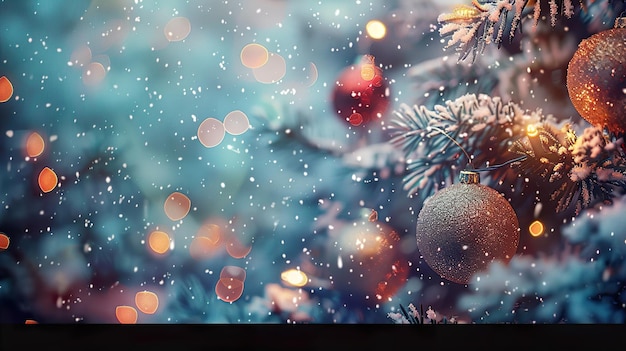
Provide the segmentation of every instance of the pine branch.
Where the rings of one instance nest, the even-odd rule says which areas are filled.
[[[445,106],[436,105],[433,111],[423,107],[402,105],[399,111],[394,111],[394,118],[391,122],[392,137],[390,142],[404,151],[407,173],[404,179],[404,187],[409,196],[419,194],[424,197],[432,195],[438,188],[454,182],[460,172],[469,165],[478,166],[488,166],[505,162],[513,157],[506,157],[512,139],[523,134],[527,125],[537,123],[541,120],[542,116],[537,113],[525,114],[519,106],[513,103],[503,103],[500,98],[483,95],[467,94],[453,101],[447,101]],[[494,180],[505,175],[500,171],[494,171],[491,175]],[[456,140],[473,159],[469,160],[463,151],[451,139]]]
[[[622,138],[593,127],[586,128],[581,137],[577,137],[575,132],[568,123],[559,129],[552,122],[551,116],[545,116],[539,111],[527,114],[515,103],[503,103],[500,98],[480,95],[467,94],[453,101],[448,101],[445,106],[437,105],[433,111],[423,107],[401,105],[400,111],[396,111],[390,127],[393,131],[390,142],[404,151],[407,175],[403,178],[404,188],[410,196],[419,194],[424,198],[433,194],[438,188],[453,183],[463,168],[490,170],[489,179],[493,188],[503,183],[512,188],[525,187],[535,187],[529,193],[537,193],[542,202],[552,203],[556,213],[565,213],[573,207],[575,213],[600,203],[610,204],[613,198],[626,192],[626,159]],[[511,163],[511,167],[491,167],[514,159],[516,154],[525,158]],[[456,146],[451,139],[461,144]],[[471,155],[471,161],[464,153]]]
[[[541,126],[534,127],[534,131],[521,139],[514,142],[510,150],[529,157],[522,163],[516,163],[517,168],[524,174],[538,181],[538,186],[549,193],[549,200],[556,201],[556,212],[562,212],[573,205],[575,214],[598,203],[610,204],[613,198],[624,193],[626,188],[626,158],[623,147],[623,139],[611,134],[605,134],[602,129],[594,127],[585,128],[581,137],[577,137],[574,131],[567,124],[560,131],[547,123]]]
[[[420,311],[418,312],[416,307],[412,303],[408,305],[409,312],[401,305],[399,306],[401,313],[388,313],[387,317],[397,324],[426,324],[424,323],[433,324],[459,324],[455,316],[448,318],[444,315],[441,320],[437,322],[437,314],[430,306],[426,312],[424,312],[423,305],[420,304]]]
[[[457,5],[451,13],[445,13],[440,15],[437,20],[442,25],[439,30],[441,37],[451,37],[447,43],[446,48],[457,46],[457,50],[460,54],[459,61],[464,60],[471,55],[473,63],[479,54],[483,52],[486,45],[496,43],[500,49],[506,32],[510,41],[518,34],[522,32],[522,19],[532,14],[533,30],[542,16],[548,9],[551,26],[556,26],[558,15],[569,18],[573,16],[576,7],[586,8],[584,1],[580,0],[578,4],[574,4],[571,0],[497,0],[472,0],[472,5]]]
[[[500,323],[504,322],[525,323],[614,323],[623,324],[626,319],[624,294],[626,290],[626,271],[623,264],[623,259],[626,252],[626,233],[623,229],[626,224],[624,213],[626,206],[626,197],[620,197],[611,205],[600,209],[588,209],[574,221],[562,229],[563,237],[568,244],[559,254],[545,257],[534,257],[530,255],[515,256],[507,265],[500,263],[492,263],[487,270],[480,275],[481,279],[473,280],[471,289],[458,300],[459,308],[469,311],[470,315],[476,323]]]

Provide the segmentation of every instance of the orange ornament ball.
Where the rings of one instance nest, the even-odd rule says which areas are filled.
[[[607,129],[611,132],[620,133],[626,132],[626,28],[613,28],[595,34],[586,39],[582,40],[569,63],[567,73],[567,85],[568,93],[572,103],[582,118],[594,126]]]

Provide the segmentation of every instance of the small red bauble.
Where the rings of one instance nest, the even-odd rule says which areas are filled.
[[[370,55],[364,55],[361,61],[357,64],[349,66],[342,71],[337,80],[333,91],[332,98],[333,106],[337,114],[348,123],[353,126],[357,126],[366,124],[377,118],[381,118],[386,111],[389,105],[389,88],[383,76],[382,71],[379,67],[375,66],[374,57]]]

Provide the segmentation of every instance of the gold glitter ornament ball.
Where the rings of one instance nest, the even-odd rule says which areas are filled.
[[[439,191],[425,201],[423,207],[418,216],[416,234],[418,248],[426,263],[443,278],[459,284],[468,284],[474,274],[485,269],[494,259],[508,263],[516,252],[520,237],[518,220],[515,212],[507,200],[494,189],[478,183],[479,179],[478,174],[473,172],[465,172],[472,173],[473,178],[464,179],[462,174],[461,182],[452,185]]]
[[[593,35],[586,39],[582,40],[569,63],[567,73],[567,87],[569,96],[575,108],[582,117],[591,124],[597,127],[606,128],[611,132],[622,133],[626,132],[626,28],[620,28],[616,27]]]

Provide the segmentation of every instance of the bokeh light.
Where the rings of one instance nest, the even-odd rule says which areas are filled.
[[[157,295],[153,292],[149,291],[141,291],[136,293],[135,298],[135,303],[138,309],[142,312],[146,314],[154,314],[158,308],[159,304],[159,300]]]
[[[255,43],[251,43],[243,47],[240,54],[240,58],[242,63],[245,67],[253,69],[258,68],[264,65],[268,62],[269,56],[269,52],[263,45]]]
[[[502,21],[503,43],[480,58],[481,31],[467,33],[463,17],[494,14],[488,0],[468,1],[449,24],[437,21],[446,7],[439,1],[155,1],[133,0],[57,2],[0,0],[0,53],[0,155],[0,322],[53,324],[128,323],[182,324],[247,323],[385,323],[421,304],[462,323],[579,321],[583,319],[626,320],[625,307],[593,297],[615,293],[616,282],[626,282],[626,271],[615,264],[599,272],[597,262],[626,256],[619,215],[626,207],[626,180],[620,177],[626,159],[617,136],[585,123],[567,123],[568,116],[577,115],[563,84],[554,84],[555,72],[564,72],[577,43],[592,30],[608,29],[626,8],[622,1],[587,1],[588,10],[560,7],[552,19],[567,22],[550,27],[550,6],[541,6],[540,31],[515,31],[512,45],[508,41],[511,13]],[[510,265],[493,265],[464,285],[437,275],[416,243],[417,216],[429,196],[453,184],[454,167],[467,158],[449,138],[426,128],[434,122],[469,149],[482,151],[475,167],[499,164],[519,154],[516,172],[500,172],[482,182],[505,194],[519,217],[520,246]],[[584,250],[558,251],[572,243],[584,243]],[[533,149],[541,139],[558,149]],[[461,255],[473,247],[465,245],[447,256]],[[575,163],[577,152],[587,154],[584,164]],[[520,289],[499,289],[506,280]],[[114,334],[111,338],[122,347],[126,342]],[[218,344],[208,335],[204,347]],[[502,98],[490,99],[496,92],[507,92]],[[598,280],[580,281],[581,274]],[[538,294],[548,303],[536,303]]]
[[[41,190],[45,193],[50,192],[56,188],[58,182],[58,178],[56,173],[52,169],[48,167],[44,167],[39,174],[38,179],[38,184]]]
[[[45,142],[41,135],[36,132],[31,132],[27,138],[26,143],[26,152],[28,156],[32,158],[40,155],[43,153],[45,146]]]
[[[200,227],[195,237],[190,244],[190,254],[194,259],[201,260],[214,256],[222,246],[221,233],[221,228],[214,224],[205,224]]]
[[[209,117],[204,120],[199,126],[197,131],[197,135],[199,140],[205,147],[210,148],[214,147],[220,144],[223,140],[225,136],[225,129],[223,123],[219,120],[213,117]]]
[[[542,222],[538,220],[534,220],[529,226],[529,231],[532,236],[537,237],[543,234],[544,232],[544,226]]]
[[[70,60],[68,64],[72,66],[83,67],[89,64],[92,60],[92,52],[89,46],[85,45],[80,45],[72,51],[70,56]]]
[[[12,84],[6,76],[2,76],[1,78],[0,76],[0,103],[3,103],[9,100],[13,94],[13,86]]]
[[[238,135],[242,134],[250,128],[248,116],[243,112],[239,110],[235,110],[227,114],[225,118],[223,123],[225,131],[233,135]]]
[[[0,249],[4,250],[8,249],[8,248],[10,244],[10,239],[6,234],[2,233],[0,233]]]
[[[366,31],[369,37],[373,39],[381,39],[385,37],[386,33],[386,28],[385,24],[378,20],[370,20],[366,25]]]
[[[279,81],[283,78],[286,73],[286,62],[284,58],[280,55],[276,53],[270,53],[267,61],[264,65],[257,68],[253,69],[253,75],[257,81],[266,84],[270,84],[275,83]]]
[[[360,113],[356,112],[354,112],[349,116],[348,121],[351,125],[356,126],[358,126],[362,124],[363,122],[363,117]]]
[[[190,210],[191,206],[191,201],[186,195],[179,192],[172,192],[167,198],[164,203],[164,211],[168,218],[173,221],[177,221],[182,219],[187,216]]]
[[[117,306],[115,310],[115,314],[118,321],[122,324],[137,324],[138,315],[137,311],[134,307],[130,306],[123,305],[121,306]]]
[[[185,39],[190,34],[191,28],[191,24],[188,18],[184,17],[175,17],[168,21],[164,28],[164,34],[167,40],[171,42],[181,41]]]
[[[239,299],[243,292],[244,286],[244,282],[236,279],[230,278],[220,278],[216,284],[215,291],[218,298],[226,302],[233,302]]]
[[[307,284],[308,280],[307,275],[303,272],[297,269],[290,269],[281,273],[281,279],[290,285],[297,287],[301,287]]]
[[[221,271],[219,280],[216,284],[215,291],[219,299],[220,299],[226,302],[233,302],[240,298],[243,292],[246,275],[245,270],[240,267],[234,266],[224,266]]]
[[[531,137],[533,137],[537,136],[539,132],[537,127],[535,125],[531,124],[530,123],[527,127],[527,135]]]
[[[101,83],[104,79],[106,75],[106,70],[104,66],[99,62],[90,62],[83,70],[82,79],[85,85],[90,86],[96,86]]]
[[[236,235],[232,234],[226,237],[225,242],[226,249],[228,253],[231,257],[239,259],[247,256],[251,251],[251,246],[245,245]]]
[[[200,237],[195,237],[192,241],[189,248],[191,257],[197,260],[201,260],[209,258],[215,255],[220,247],[219,242],[212,241],[212,240],[206,237]]]
[[[361,67],[361,78],[365,81],[370,81],[374,78],[376,74],[376,70],[373,64],[363,64]]]
[[[230,278],[242,281],[242,282],[245,281],[246,277],[246,271],[242,268],[237,266],[233,266],[232,265],[228,266],[224,266],[220,272],[220,277],[221,279]]]
[[[109,72],[111,67],[111,61],[109,55],[100,54],[95,56],[92,59],[92,63],[100,63],[103,67],[106,72]]]
[[[31,319],[26,319],[25,322],[25,324],[37,324],[39,323],[35,320]]]
[[[319,73],[316,64],[310,61],[309,66],[309,67],[307,71],[307,75],[305,83],[306,86],[309,87],[313,86],[315,84],[319,77]]]
[[[170,245],[170,238],[168,234],[162,231],[156,230],[149,233],[148,244],[151,250],[158,254],[162,254],[166,253],[169,249]]]

